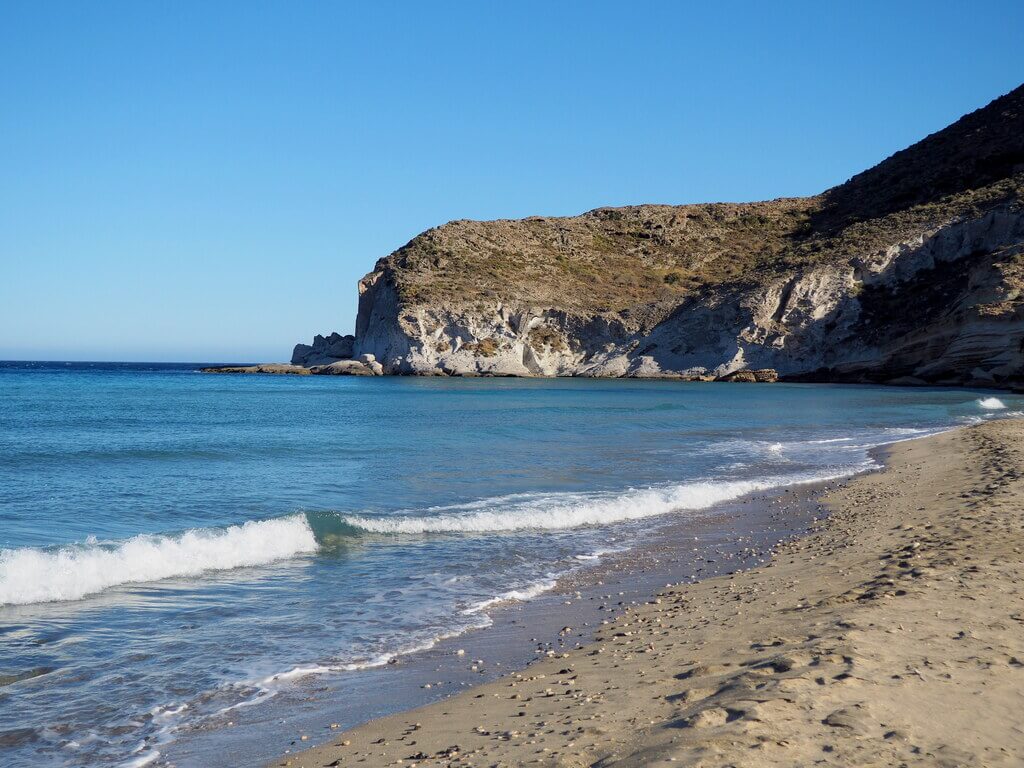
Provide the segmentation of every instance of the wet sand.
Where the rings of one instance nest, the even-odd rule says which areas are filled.
[[[809,535],[778,547],[771,562],[747,571],[668,588],[603,626],[592,642],[545,657],[525,669],[437,703],[340,732],[324,746],[272,761],[274,766],[479,765],[637,766],[678,764],[708,766],[853,765],[1019,766],[1024,750],[1024,560],[1024,421],[993,422],[891,447],[885,471],[859,477],[825,495],[832,512]]]
[[[626,609],[643,603],[668,583],[688,583],[765,563],[775,545],[805,533],[826,511],[816,499],[835,482],[809,484],[750,495],[702,512],[666,517],[653,527],[651,519],[640,522],[644,533],[620,531],[617,540],[607,542],[611,548],[631,543],[630,549],[582,563],[578,571],[560,576],[556,589],[526,602],[507,602],[487,610],[494,622],[490,627],[443,640],[430,649],[399,657],[392,664],[323,678],[313,675],[280,690],[277,697],[204,721],[199,728],[176,732],[174,741],[163,747],[160,763],[185,768],[234,768],[239,765],[258,765],[270,756],[328,742],[341,729],[352,728],[369,720],[441,700],[524,667],[550,654],[577,648],[593,639],[596,630]]]

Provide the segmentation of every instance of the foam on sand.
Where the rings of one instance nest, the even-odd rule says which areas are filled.
[[[553,577],[548,578],[517,589],[513,589],[491,598],[479,602],[464,610],[462,614],[471,615],[498,604],[508,602],[526,602],[557,587],[557,579]]]
[[[219,529],[194,529],[178,535],[140,535],[112,544],[89,543],[52,549],[26,548],[0,550],[0,605],[76,600],[118,585],[153,581],[173,577],[193,576],[205,572],[260,565],[304,553],[316,552],[318,545],[305,515],[293,515],[282,518],[250,522]]]

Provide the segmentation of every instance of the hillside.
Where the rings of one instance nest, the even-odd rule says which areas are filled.
[[[579,216],[483,222],[460,220],[429,230],[380,261],[361,282],[354,354],[373,354],[389,373],[707,377],[747,368],[774,368],[789,378],[1017,385],[1022,379],[1024,256],[1024,86],[1015,90],[836,187],[814,197],[747,203],[601,208]]]

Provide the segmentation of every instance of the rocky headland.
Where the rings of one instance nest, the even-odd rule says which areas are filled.
[[[222,366],[202,368],[201,371],[207,373],[246,373],[312,375],[347,375],[366,376],[383,375],[384,369],[372,354],[354,355],[354,336],[333,333],[327,337],[320,335],[315,336],[312,345],[298,344],[294,347],[291,363],[266,363],[249,366]]]
[[[427,231],[384,258],[359,283],[359,307],[354,337],[335,334],[297,346],[291,362],[314,373],[375,373],[429,375],[651,377],[743,381],[793,380],[1024,387],[1024,85],[844,183],[817,196],[748,203],[600,208],[576,217],[536,217],[485,222],[459,220]]]

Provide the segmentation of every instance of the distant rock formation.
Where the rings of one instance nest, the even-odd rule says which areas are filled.
[[[643,377],[672,376],[693,379],[750,380],[746,372],[772,368],[784,380],[1024,386],[1024,86],[838,186],[816,197],[753,203],[601,208],[576,217],[453,222],[426,232],[383,259],[361,281],[354,353],[371,353],[391,374]]]
[[[249,366],[226,366],[208,367],[200,369],[204,373],[284,374],[299,375],[331,375],[372,376],[383,375],[383,368],[371,355],[365,354],[356,359],[348,359],[336,360],[330,363],[307,366],[299,364],[266,363]]]
[[[293,351],[291,359],[291,364],[307,367],[326,365],[342,360],[348,360],[354,357],[354,336],[350,335],[343,336],[335,332],[326,337],[319,335],[315,336],[312,345],[296,344]]]
[[[383,375],[383,368],[372,355],[365,354],[356,359],[341,360],[325,365],[310,367],[311,373],[325,375],[349,375],[364,376]]]
[[[726,374],[715,379],[716,381],[729,382],[756,383],[773,383],[778,381],[778,373],[773,369],[761,369],[753,370],[743,369]]]
[[[227,366],[205,367],[199,370],[204,373],[216,373],[223,374],[244,373],[253,374],[258,373],[273,374],[309,375],[313,372],[308,368],[302,366],[279,363],[266,363],[249,366]]]
[[[380,375],[667,377],[706,381],[759,382],[781,380],[1024,387],[1024,85],[844,183],[817,196],[754,203],[600,208],[576,217],[454,222],[427,231],[384,258],[360,282],[355,336],[329,335],[295,347],[291,366],[257,366],[255,372]]]

